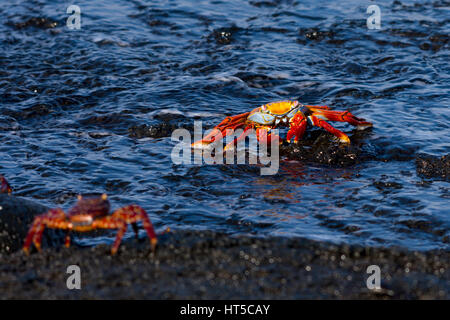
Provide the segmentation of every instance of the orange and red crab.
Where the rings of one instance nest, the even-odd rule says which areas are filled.
[[[42,235],[45,228],[62,229],[67,231],[65,242],[66,247],[70,247],[70,231],[86,232],[96,229],[118,229],[115,241],[111,249],[111,254],[115,254],[127,229],[128,224],[132,224],[134,230],[137,236],[137,222],[142,220],[143,228],[145,229],[150,240],[152,252],[155,248],[157,243],[157,238],[152,224],[145,210],[141,207],[137,205],[129,205],[116,210],[110,215],[110,204],[105,193],[101,195],[79,195],[77,203],[69,210],[67,214],[60,208],[52,209],[45,213],[36,217],[33,222],[24,243],[23,249],[28,255],[31,243],[34,243],[35,247],[40,251],[41,245]]]
[[[0,193],[6,193],[10,194],[12,193],[12,189],[9,184],[5,177],[1,175],[0,176]]]
[[[225,146],[224,150],[232,148],[236,142],[244,139],[252,131],[251,129],[255,130],[258,141],[269,143],[274,139],[282,142],[281,138],[277,135],[269,133],[271,130],[280,127],[290,127],[286,137],[287,141],[290,143],[293,137],[295,142],[302,138],[308,126],[314,126],[323,128],[338,138],[341,143],[350,143],[349,137],[344,133],[330,125],[327,121],[335,121],[346,122],[360,129],[364,129],[372,126],[372,123],[368,122],[361,118],[358,118],[348,111],[332,111],[328,106],[322,106],[304,105],[297,101],[291,101],[289,100],[269,103],[256,108],[249,112],[234,116],[227,117],[219,124],[207,135],[201,140],[191,143],[194,149],[202,149],[214,142],[218,141],[231,134],[237,129],[244,129],[243,133],[233,141]]]

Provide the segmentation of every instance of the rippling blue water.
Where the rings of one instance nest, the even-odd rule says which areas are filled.
[[[448,248],[450,219],[448,207],[450,195],[448,181],[422,179],[416,173],[414,158],[419,152],[442,156],[450,150],[449,73],[449,3],[444,1],[376,1],[381,9],[381,30],[367,30],[366,9],[374,1],[297,1],[283,0],[180,1],[98,0],[94,1],[10,0],[0,5],[0,170],[11,182],[17,195],[35,199],[49,206],[70,207],[76,193],[108,192],[115,207],[136,202],[148,210],[157,228],[163,227],[216,230],[236,234],[297,236],[330,241],[376,245],[396,245],[414,249]],[[259,170],[249,166],[174,165],[169,158],[174,144],[169,137],[154,139],[129,137],[131,126],[156,123],[163,113],[178,111],[185,115],[182,121],[199,119],[211,127],[226,115],[242,113],[266,102],[298,97],[303,103],[328,105],[339,110],[346,109],[373,122],[374,128],[365,140],[367,147],[378,150],[379,158],[346,168],[290,161],[282,161],[279,175],[259,176]],[[73,32],[66,27],[66,9],[71,3],[81,7],[81,29]]]

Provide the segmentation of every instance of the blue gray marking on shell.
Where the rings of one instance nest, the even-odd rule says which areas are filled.
[[[273,123],[275,119],[275,116],[272,115],[267,113],[259,112],[255,112],[248,117],[248,120],[253,121],[253,122],[265,125],[268,125]]]

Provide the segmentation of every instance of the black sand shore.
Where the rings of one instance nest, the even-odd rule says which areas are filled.
[[[116,256],[110,256],[110,246],[103,244],[90,248],[74,246],[68,249],[61,246],[61,233],[45,231],[43,252],[33,252],[29,257],[19,250],[33,216],[42,212],[46,208],[31,201],[8,195],[0,195],[0,226],[2,230],[0,257],[0,298],[5,299],[212,299],[397,299],[450,299],[450,252],[443,250],[414,252],[398,248],[379,248],[331,244],[298,238],[257,238],[245,236],[231,237],[225,234],[207,231],[176,230],[161,236],[156,253],[149,254],[149,244],[146,237],[140,240],[131,239],[124,242]],[[70,274],[66,274],[68,265],[78,265],[81,270],[81,290],[67,290],[66,281]],[[381,270],[381,290],[373,291],[367,288],[366,281],[369,276],[366,272],[369,265],[378,265]]]
[[[1,256],[0,277],[0,295],[2,299],[210,299],[350,299],[450,299],[449,252],[437,251],[421,253],[392,249],[381,249],[333,245],[300,239],[233,237],[211,232],[175,231],[162,237],[156,254],[147,255],[148,245],[146,241],[130,240],[122,247],[117,256],[110,257],[109,246],[103,245],[90,248],[46,248],[40,253],[34,253],[28,257],[19,251]],[[381,291],[372,291],[366,288],[367,266],[377,264],[381,269]],[[68,290],[66,286],[67,275],[66,270],[69,265],[78,265],[81,269],[81,290]]]

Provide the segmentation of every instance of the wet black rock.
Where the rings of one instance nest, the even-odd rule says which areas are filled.
[[[358,144],[354,142],[349,145],[347,145],[337,142],[335,137],[329,133],[317,131],[297,143],[290,143],[285,142],[280,147],[280,155],[291,160],[295,160],[311,162],[330,165],[349,166],[359,163],[361,159],[362,152]]]
[[[138,139],[148,137],[153,138],[157,138],[170,137],[174,130],[183,128],[177,125],[163,122],[158,124],[150,125],[145,124],[133,126],[128,129],[130,137]],[[189,130],[190,128],[184,128]]]
[[[232,40],[232,33],[228,31],[224,30],[219,30],[214,32],[214,37],[217,43],[222,44],[230,44]]]
[[[335,33],[332,31],[324,31],[314,28],[310,29],[300,29],[299,33],[309,40],[321,41],[322,40],[327,38],[331,39],[334,37]]]
[[[230,44],[233,40],[233,34],[235,34],[240,29],[236,26],[231,26],[233,27],[224,28],[220,28],[215,30],[208,36],[208,40],[214,39],[214,40],[217,44],[226,45]]]
[[[170,112],[161,112],[153,115],[153,122],[146,124],[140,124],[134,125],[128,128],[128,132],[130,137],[139,139],[147,137],[154,138],[159,138],[170,137],[175,129],[186,129],[193,133],[193,125],[192,118],[188,117],[184,113]]]
[[[158,138],[170,136],[174,129],[174,126],[169,124],[161,123],[163,124],[155,125],[145,125],[147,124],[133,126],[128,129],[130,138],[131,137],[140,139],[145,137]]]
[[[23,246],[23,242],[26,236],[34,217],[47,211],[48,208],[34,202],[21,198],[4,194],[0,194],[0,253],[11,252],[17,251]],[[62,244],[63,236],[61,232],[50,230],[46,230],[43,235],[43,246],[51,246],[59,244]]]
[[[426,178],[430,178],[441,179],[445,181],[450,181],[450,154],[441,157],[437,157],[429,155],[420,154],[416,156],[416,168],[417,174],[421,176]]]
[[[395,248],[379,248],[331,244],[298,238],[269,237],[262,239],[244,236],[235,237],[225,234],[208,231],[175,231],[160,237],[156,254],[148,254],[149,245],[147,239],[124,241],[117,256],[110,257],[109,246],[104,245],[88,248],[47,248],[41,252],[26,256],[19,252],[2,256],[3,262],[0,266],[1,299],[17,298],[124,299],[320,299],[326,298],[339,299],[450,299],[449,270],[450,252],[442,250],[423,252],[413,252]],[[82,290],[67,290],[66,283],[67,277],[66,268],[74,264],[82,269]],[[381,289],[373,291],[367,288],[367,267],[374,264],[381,268]]]
[[[17,29],[22,29],[32,27],[43,29],[49,29],[54,28],[58,26],[58,22],[55,21],[49,18],[41,17],[30,17],[32,18],[27,18],[20,22],[12,22],[6,23],[9,25]]]

